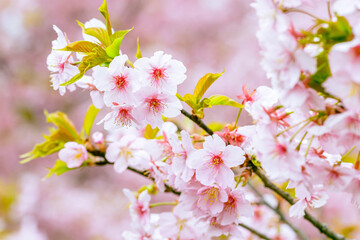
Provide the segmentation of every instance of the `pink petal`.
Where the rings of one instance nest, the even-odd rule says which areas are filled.
[[[246,153],[239,147],[228,145],[222,155],[222,159],[223,159],[225,165],[229,167],[235,167],[244,163],[245,159],[244,154]]]

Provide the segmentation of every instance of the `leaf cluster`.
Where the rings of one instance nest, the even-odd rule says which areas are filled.
[[[207,98],[202,98],[207,90],[224,72],[224,71],[220,73],[207,73],[200,79],[195,87],[193,94],[185,94],[184,96],[176,95],[180,100],[184,102],[192,108],[192,113],[201,119],[205,117],[203,111],[205,108],[211,108],[216,105],[224,105],[231,106],[237,108],[242,108],[243,105],[230,98],[226,96],[220,95],[214,95]]]
[[[99,27],[85,28],[84,24],[78,21],[77,21],[82,30],[84,34],[94,37],[100,42],[98,43],[83,40],[74,42],[69,44],[64,48],[58,50],[75,52],[80,54],[85,55],[81,60],[78,66],[79,73],[66,82],[60,85],[65,86],[74,83],[78,80],[83,77],[86,72],[96,66],[101,65],[109,65],[113,58],[120,55],[120,49],[122,41],[126,34],[134,28],[113,32],[107,6],[106,0],[104,0],[102,5],[100,6],[99,10],[104,17],[106,21],[106,29]]]

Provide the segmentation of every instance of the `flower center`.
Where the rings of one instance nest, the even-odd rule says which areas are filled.
[[[218,155],[217,155],[213,156],[213,157],[211,161],[213,165],[218,166],[218,165],[223,163],[223,162],[222,158]]]
[[[224,205],[224,211],[226,212],[230,212],[234,211],[234,210],[236,207],[236,202],[234,198],[230,195],[228,198],[228,200]]]
[[[123,126],[129,126],[131,123],[132,117],[130,113],[131,109],[129,108],[119,108],[116,118],[115,122],[118,123],[120,122]]]
[[[160,81],[165,79],[166,77],[165,69],[163,68],[156,68],[155,66],[152,70],[151,77],[153,82],[158,85],[160,82]]]
[[[125,90],[128,84],[128,81],[126,80],[126,76],[122,75],[116,75],[118,76],[114,76],[113,78],[115,81],[115,88],[119,89],[120,90]]]
[[[149,112],[156,113],[162,112],[164,110],[165,106],[165,105],[162,100],[155,97],[151,97],[146,100],[148,107]]]
[[[61,73],[64,71],[65,65],[66,62],[63,62],[58,65],[59,71]]]
[[[355,46],[351,49],[351,50],[354,56],[356,57],[360,57],[360,44]]]
[[[213,188],[206,190],[205,193],[207,196],[206,200],[205,198],[205,203],[208,203],[209,205],[216,204],[218,199],[219,193],[218,189],[214,188]]]

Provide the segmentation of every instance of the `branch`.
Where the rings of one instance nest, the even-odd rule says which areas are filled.
[[[105,160],[94,163],[99,166],[107,165],[111,165],[114,164],[110,162],[106,159],[105,154],[105,153],[100,151],[94,150],[96,151],[89,151],[88,149],[88,152],[95,156],[101,157]],[[146,171],[140,171],[134,168],[130,167],[127,168],[127,169],[138,174],[147,178],[151,180],[152,181],[156,180],[148,174],[150,173]],[[167,184],[163,184],[165,185],[165,192],[170,192],[176,195],[180,195],[182,193],[177,191],[168,185]]]
[[[307,236],[299,229],[286,219],[282,212],[281,212],[279,208],[276,208],[272,206],[265,200],[260,192],[249,182],[247,184],[252,190],[260,199],[260,203],[265,205],[275,212],[279,217],[281,221],[288,225],[298,236],[300,239],[304,240],[308,240]]]
[[[193,115],[189,113],[183,109],[182,108],[181,113],[184,115],[195,123],[206,132],[210,135],[213,135],[213,131],[200,119],[195,115]]]
[[[271,240],[272,239],[254,229],[249,226],[246,225],[242,223],[239,223],[238,225],[246,229],[252,233],[258,236],[259,238],[267,240]]]
[[[255,174],[260,178],[264,185],[266,187],[270,189],[275,192],[289,203],[289,204],[294,205],[296,202],[294,198],[292,198],[290,194],[282,190],[269,180],[263,172],[250,161],[249,160],[249,165]],[[337,234],[327,227],[327,225],[319,221],[305,210],[304,218],[310,222],[314,226],[322,233],[328,237],[335,240],[347,240],[343,235]],[[181,110],[181,113],[187,117],[195,123],[210,135],[213,135],[213,131],[206,126],[204,122],[196,116],[189,113],[184,110]],[[98,151],[89,151],[95,156],[100,156],[105,160],[102,162],[97,162],[96,165],[102,165],[111,164],[113,163],[108,162],[105,157],[105,153]],[[142,172],[132,168],[128,167],[129,170],[137,173],[154,181],[154,178],[150,177],[148,172]],[[182,194],[166,184],[165,183],[165,188],[166,188],[165,192],[171,192],[178,195]],[[244,226],[240,225],[250,231],[254,230],[245,225]],[[263,239],[270,239],[260,233]]]
[[[250,161],[249,164],[254,172],[261,180],[263,182],[264,186],[270,189],[275,192],[288,202],[289,204],[294,205],[296,202],[294,198],[292,198],[290,194],[282,190],[269,180],[263,172]],[[322,233],[326,235],[328,237],[335,240],[345,240],[347,239],[343,236],[332,231],[326,224],[322,223],[319,221],[305,210],[305,214],[304,218],[310,222],[314,226]]]
[[[260,170],[250,161],[250,165],[254,173],[261,179],[264,184],[264,186],[274,191],[289,203],[293,206],[296,202],[295,199],[291,197],[292,196],[288,193],[283,191],[279,188],[267,178],[265,174]],[[310,222],[314,226],[322,233],[326,235],[328,237],[335,240],[346,240],[346,239],[343,235],[337,234],[328,228],[326,224],[322,223],[319,221],[305,210],[305,214],[304,218]],[[209,134],[209,135],[213,135],[213,131],[206,126],[197,116],[192,115],[184,110],[181,110],[181,113],[190,119]]]

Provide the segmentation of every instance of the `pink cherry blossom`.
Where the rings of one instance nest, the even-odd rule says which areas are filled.
[[[99,144],[100,145],[105,143],[104,134],[100,132],[96,131],[98,132],[94,132],[92,135],[92,139],[95,144]]]
[[[147,190],[143,191],[136,197],[131,191],[127,189],[123,189],[123,192],[128,199],[129,199],[130,203],[129,210],[130,208],[130,215],[133,221],[137,221],[141,223],[142,225],[146,225],[150,220],[150,212],[149,203],[151,199],[151,196],[149,195]]]
[[[114,103],[111,108],[113,110],[109,113],[101,120],[96,124],[99,124],[104,123],[104,129],[108,130],[117,129],[124,127],[124,126],[129,127],[137,124],[137,120],[133,117],[134,112],[134,108],[132,105],[124,104],[120,104]]]
[[[234,178],[234,174],[230,168],[238,166],[242,164],[245,161],[244,152],[241,148],[234,146],[226,146],[224,141],[216,134],[212,136],[205,137],[204,148],[194,152],[190,155],[187,163],[189,167],[196,170],[196,179],[200,181],[203,184],[208,186],[215,183],[222,187],[232,186],[235,182]]]
[[[160,91],[168,93],[174,96],[177,91],[177,85],[181,84],[186,78],[185,71],[186,73],[186,68],[180,61],[172,59],[171,55],[165,54],[161,51],[157,51],[150,59],[145,57],[139,59],[134,63],[135,69],[139,72],[140,78],[144,86],[150,86],[154,87]]]
[[[169,143],[171,146],[173,154],[174,152],[174,158],[173,156],[171,167],[172,165],[172,172],[183,181],[186,182],[190,181],[190,180],[193,176],[195,172],[194,170],[190,168],[186,165],[186,161],[188,160],[188,157],[194,150],[190,136],[186,131],[182,130],[181,133],[181,143],[179,140],[177,136],[172,134],[170,138],[169,136]]]
[[[360,111],[360,76],[353,76],[347,71],[342,70],[333,74],[333,76],[327,80],[324,84],[325,89],[330,93],[342,99],[346,107],[358,112]]]
[[[360,172],[358,169],[355,174],[354,177],[347,187],[346,187],[345,191],[351,193],[352,195],[352,200],[351,198],[352,203],[354,203],[359,209],[360,207]]]
[[[94,78],[90,76],[87,76],[85,75],[75,83],[75,85],[81,88],[86,89],[90,91],[90,96],[94,106],[99,109],[103,108],[104,104],[103,96],[104,98],[104,92],[103,91],[99,91],[94,84]]]
[[[67,142],[64,146],[64,148],[60,150],[59,155],[59,159],[65,162],[69,168],[73,168],[80,167],[85,160],[87,160],[88,156],[87,150],[86,150],[85,146],[82,145],[75,142]]]
[[[229,188],[226,189],[228,196],[228,200],[224,203],[224,207],[222,211],[218,216],[218,220],[221,225],[227,225],[236,222],[237,224],[238,220],[239,215],[240,216],[244,216],[249,217],[253,216],[253,211],[249,201],[247,200],[246,199],[244,194],[242,190],[241,189],[237,189],[233,190]]]
[[[204,211],[209,212],[213,215],[216,215],[222,211],[224,207],[224,203],[228,201],[228,196],[225,190],[220,187],[216,185],[211,185],[213,186],[205,186],[199,189],[197,193],[199,195],[199,199],[198,200],[197,205],[200,209]]]
[[[95,79],[94,84],[99,91],[104,91],[104,101],[107,106],[111,106],[114,103],[121,104],[125,103],[129,104],[134,101],[134,97],[133,92],[139,87],[135,73],[133,69],[125,66],[125,64],[128,59],[127,55],[121,55],[114,58],[110,64],[108,68],[104,67],[98,67],[94,68],[93,78]]]
[[[296,197],[300,198],[299,199],[294,205],[290,207],[289,212],[289,216],[291,217],[295,217],[299,218],[304,216],[305,214],[304,210],[307,208],[311,209],[314,208],[319,208],[325,205],[327,201],[328,197],[323,187],[319,186],[317,186],[316,191],[310,195],[306,192],[297,191],[296,193]]]
[[[144,88],[136,93],[138,100],[139,104],[136,110],[135,117],[138,121],[144,125],[149,124],[154,128],[159,127],[160,129],[163,122],[162,116],[167,117],[175,117],[179,115],[182,108],[180,101],[175,96],[162,93],[160,93],[154,88],[147,87],[149,88]]]
[[[51,77],[51,82],[54,90],[59,90],[61,96],[66,93],[66,89],[73,91],[76,89],[76,86],[73,84],[66,86],[59,86],[69,80],[79,72],[78,68],[71,64],[75,62],[74,61],[71,52],[63,51],[59,51],[59,49],[63,49],[70,43],[66,36],[58,27],[54,25],[53,27],[58,36],[58,38],[52,42],[53,51],[48,55],[47,60],[48,69],[52,72]]]
[[[109,145],[105,156],[109,162],[114,163],[114,168],[116,172],[121,173],[126,170],[127,166],[135,167],[140,170],[146,170],[148,166],[149,154],[143,150],[144,145],[146,139],[134,137],[136,136],[127,135],[120,139],[120,141],[115,142]]]

